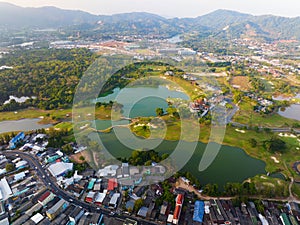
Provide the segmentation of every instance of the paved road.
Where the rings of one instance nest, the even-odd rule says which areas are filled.
[[[97,207],[97,206],[81,201],[76,198],[67,192],[64,191],[56,185],[55,181],[51,178],[45,170],[40,163],[37,158],[30,154],[15,150],[13,151],[2,151],[1,154],[9,157],[10,156],[15,156],[18,154],[20,158],[28,162],[31,167],[36,169],[37,174],[43,182],[48,189],[52,190],[55,194],[72,203],[83,208],[88,211],[94,213],[101,213],[107,216],[109,216],[112,210]],[[139,224],[144,225],[155,225],[158,223],[154,223],[137,217],[126,215],[118,215],[116,214],[112,217],[116,217],[120,219],[124,220],[127,218],[135,220],[139,222]]]

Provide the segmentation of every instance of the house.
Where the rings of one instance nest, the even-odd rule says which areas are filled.
[[[167,76],[174,76],[174,72],[172,71],[166,71],[164,75]]]
[[[260,220],[262,225],[269,225],[269,224],[267,220],[263,215],[259,214],[259,216],[258,216]]]
[[[96,194],[96,192],[90,191],[86,197],[85,200],[86,202],[91,203],[93,202]]]
[[[70,221],[74,223],[75,225],[83,215],[84,214],[84,210],[81,208],[77,206],[76,206],[74,210],[69,214],[69,217]]]
[[[195,113],[201,113],[203,116],[202,117],[206,115],[210,108],[210,106],[206,99],[199,99],[192,102],[189,104],[190,112]]]
[[[162,206],[161,207],[160,214],[162,215],[166,215],[169,205],[168,202],[164,201]]]
[[[88,190],[92,190],[96,181],[96,179],[94,178],[92,178],[89,183],[88,186]]]
[[[137,215],[141,217],[146,218],[148,210],[148,208],[143,206],[143,207],[140,208],[137,214]]]
[[[36,214],[29,219],[31,220],[35,223],[33,224],[38,224],[44,219],[44,215],[43,217],[40,213],[38,213]]]
[[[25,172],[20,172],[22,173],[15,174],[14,177],[14,181],[17,182],[24,179],[26,176]]]
[[[173,221],[173,215],[171,214],[169,214],[167,220],[167,222],[171,224]]]
[[[155,207],[155,203],[153,202],[151,202],[148,208],[147,215],[146,215],[148,219],[151,218],[152,214],[153,211]]]
[[[6,163],[8,160],[7,159],[4,155],[0,155],[0,165]]]
[[[114,208],[118,207],[117,206],[118,199],[119,199],[121,195],[119,194],[121,193],[114,193],[113,196],[112,196],[110,201],[109,204],[111,206]]]
[[[73,176],[75,182],[79,182],[82,178],[83,180],[83,176],[78,174],[78,171],[76,170]]]
[[[130,219],[126,218],[123,224],[124,225],[137,225],[138,224],[137,221]]]
[[[179,55],[184,56],[192,56],[197,54],[197,52],[191,49],[185,48],[178,51],[178,53]]]
[[[134,175],[140,174],[140,171],[138,167],[132,166],[129,168],[129,172],[131,176],[136,176]]]
[[[28,162],[24,160],[23,160],[21,161],[20,161],[16,163],[15,162],[15,166],[16,170],[19,170],[25,168],[28,164]]]
[[[80,187],[77,183],[76,185],[72,184],[73,185],[69,185],[66,189],[68,191],[72,193],[75,197],[79,198],[83,192],[84,190],[84,188]]]
[[[128,211],[132,211],[134,208],[135,201],[131,200],[130,200],[126,202],[126,206],[125,206]]]
[[[100,225],[103,219],[103,215],[101,214],[94,213],[91,218],[89,222],[89,225]]]
[[[113,179],[109,179],[108,182],[108,186],[107,190],[109,191],[113,191],[114,189],[118,187],[118,184],[116,179],[112,178]]]
[[[94,186],[93,190],[96,191],[100,191],[101,189],[101,179],[99,180],[97,180],[95,184],[94,185]]]
[[[95,204],[101,206],[102,205],[104,200],[106,196],[106,195],[105,191],[104,193],[97,193],[96,197],[95,198]]]
[[[66,209],[69,204],[68,202],[63,199],[62,199],[59,201],[52,207],[48,210],[46,212],[47,217],[51,220],[53,220],[62,212]]]
[[[18,133],[15,137],[10,140],[9,144],[9,148],[11,149],[15,149],[17,146],[17,144],[25,138],[25,136],[24,132],[19,132],[21,133]]]
[[[122,163],[122,168],[121,166],[122,169],[123,177],[129,177],[130,175],[129,168],[129,164],[127,163]]]
[[[108,166],[102,169],[98,170],[97,175],[99,177],[106,177],[110,176],[111,177],[115,177],[117,172],[117,169],[120,167],[117,165],[112,165]]]
[[[43,206],[47,205],[49,202],[53,200],[55,196],[52,192],[48,191],[47,191],[38,199],[38,203],[39,203]]]
[[[59,159],[60,157],[61,159],[61,156],[57,154],[52,154],[54,155],[50,155],[46,156],[45,161],[45,163],[52,163]]]
[[[181,212],[184,199],[184,195],[182,194],[178,194],[176,198],[176,204],[173,216],[173,222],[174,224],[178,224],[179,222]]]
[[[283,213],[280,215],[280,219],[283,225],[291,225],[291,222],[290,224],[289,219],[287,215],[288,214]]]

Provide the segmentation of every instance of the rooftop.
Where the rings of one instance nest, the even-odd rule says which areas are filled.
[[[51,194],[50,191],[46,191],[38,200],[40,202],[42,202]]]
[[[63,207],[64,204],[68,204],[67,203],[64,199],[61,199],[60,201],[56,203],[53,207],[48,210],[48,213],[52,214],[56,212],[62,207]]]
[[[0,181],[0,200],[6,200],[11,196],[12,192],[12,191],[6,179],[7,178],[2,178]]]
[[[73,169],[73,163],[66,163],[62,162],[58,162],[56,163],[55,163],[49,166],[48,170],[49,170],[51,174],[55,177],[62,175],[64,173]]]
[[[138,216],[145,217],[146,217],[148,210],[148,208],[146,207],[141,207],[139,211],[138,212]]]
[[[44,219],[44,215],[43,217],[40,213],[38,213],[36,214],[30,218],[35,224],[37,224],[43,220]]]

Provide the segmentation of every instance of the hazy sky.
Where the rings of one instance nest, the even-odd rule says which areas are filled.
[[[194,17],[208,13],[217,9],[229,9],[256,15],[269,14],[292,17],[300,16],[300,0],[5,0],[0,0],[22,6],[34,7],[43,6],[54,6],[66,9],[78,9],[95,14],[110,14],[128,12],[149,12],[158,14],[167,17]]]

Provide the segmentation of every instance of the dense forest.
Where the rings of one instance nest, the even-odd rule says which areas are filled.
[[[0,111],[9,111],[32,106],[44,109],[66,108],[72,104],[75,88],[84,72],[91,64],[95,60],[96,56],[87,49],[58,50],[54,49],[38,49],[36,50],[18,50],[0,59],[0,65],[5,65],[13,67],[13,69],[1,70],[0,73],[0,88],[1,92],[0,99]],[[22,104],[17,103],[13,100],[8,104],[3,104],[7,99],[8,101],[10,95],[18,97],[25,96],[37,98],[28,100]]]
[[[132,81],[150,75],[154,76],[162,74],[169,70],[173,71],[175,75],[180,75],[184,72],[179,69],[162,62],[150,62],[152,61],[140,62],[132,61],[131,57],[118,55],[109,57],[102,57],[93,53],[86,49],[48,49],[22,50],[18,50],[6,55],[0,59],[0,65],[5,65],[14,68],[10,69],[0,70],[0,88],[1,92],[0,99],[0,111],[10,111],[32,107],[49,110],[50,109],[67,108],[72,106],[75,91],[78,86],[79,93],[84,93],[85,99],[92,99],[97,97],[94,92],[95,87],[99,87],[99,96],[109,94],[116,86],[121,88],[127,85]],[[9,99],[9,96],[22,97],[31,97],[25,103],[18,103],[12,99],[8,105],[3,103]],[[91,85],[77,86],[85,73],[84,79]],[[99,84],[103,84],[101,89]],[[151,81],[154,85],[155,81]],[[144,82],[151,82],[146,80]]]

